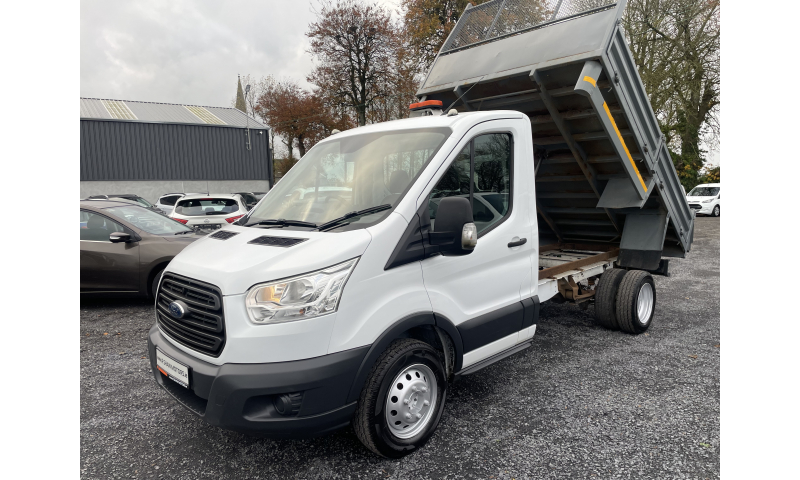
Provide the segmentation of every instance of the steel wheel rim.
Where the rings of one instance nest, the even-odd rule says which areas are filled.
[[[637,312],[639,320],[642,325],[647,325],[651,317],[654,305],[654,291],[652,286],[649,282],[645,282],[640,289],[637,300]]]
[[[421,364],[415,364],[405,368],[395,377],[387,395],[384,416],[392,434],[401,439],[408,439],[420,433],[432,420],[437,398],[437,381],[433,372],[428,366]]]

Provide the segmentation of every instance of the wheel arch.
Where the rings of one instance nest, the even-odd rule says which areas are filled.
[[[346,402],[357,401],[372,369],[380,356],[394,340],[405,338],[413,338],[423,341],[444,352],[444,348],[437,332],[437,326],[442,334],[447,335],[452,343],[455,355],[453,372],[460,371],[463,360],[463,349],[461,339],[457,329],[448,319],[432,312],[419,312],[407,316],[397,321],[381,334],[371,346],[363,359],[354,379]]]
[[[147,272],[146,276],[142,276],[144,280],[143,285],[144,290],[143,291],[146,296],[149,296],[151,284],[157,273],[165,269],[170,262],[172,258],[166,259],[161,259],[151,263],[147,268],[146,272]]]

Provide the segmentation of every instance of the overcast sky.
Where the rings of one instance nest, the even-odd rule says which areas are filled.
[[[316,0],[81,0],[81,67],[80,96],[87,97],[229,107],[235,95],[237,75],[292,77],[308,87],[305,78],[312,68],[305,31],[314,18],[313,8],[319,4]],[[400,0],[378,0],[396,13]],[[711,152],[710,163],[719,165],[719,152]]]
[[[134,0],[129,1],[81,0],[81,69],[80,96],[88,97],[218,106],[229,106],[235,94],[237,74],[249,74],[257,78],[268,75],[293,77],[303,84],[312,67],[305,34],[307,27],[315,18],[312,8],[319,3],[314,0]],[[397,11],[397,0],[379,1]]]

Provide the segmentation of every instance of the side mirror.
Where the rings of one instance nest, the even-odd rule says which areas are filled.
[[[119,232],[114,232],[109,235],[109,239],[111,243],[126,243],[131,241],[133,239],[129,233]]]
[[[455,256],[466,255],[473,251],[477,243],[477,229],[473,221],[472,209],[468,199],[461,197],[445,197],[440,202],[437,210],[434,229],[430,234],[431,244],[439,246],[442,254]]]

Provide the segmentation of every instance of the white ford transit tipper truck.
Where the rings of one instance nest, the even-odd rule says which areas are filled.
[[[314,146],[246,216],[184,249],[167,267],[160,282],[155,308],[156,323],[149,333],[149,352],[156,382],[184,406],[214,426],[275,437],[317,435],[351,424],[367,448],[386,457],[400,457],[423,445],[437,428],[449,383],[530,346],[536,330],[540,303],[550,299],[593,307],[600,325],[632,334],[644,332],[653,322],[656,304],[655,275],[668,275],[668,257],[683,257],[692,243],[693,219],[617,22],[623,3],[533,22],[508,32],[475,34],[473,12],[501,16],[508,0],[467,9],[424,80],[412,118],[362,127],[335,134]]]

